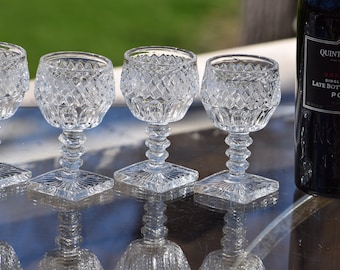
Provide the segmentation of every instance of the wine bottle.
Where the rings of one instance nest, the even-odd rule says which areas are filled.
[[[340,0],[299,0],[297,16],[297,74],[295,128],[295,182],[297,187],[305,192],[340,198]]]

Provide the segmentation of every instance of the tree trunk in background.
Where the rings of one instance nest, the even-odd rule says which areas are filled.
[[[256,43],[292,37],[295,36],[294,22],[296,14],[297,0],[243,0],[243,23],[242,44],[249,44]]]

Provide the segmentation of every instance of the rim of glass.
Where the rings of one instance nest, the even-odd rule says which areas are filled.
[[[215,64],[224,63],[230,63],[235,62],[241,60],[242,61],[248,60],[252,60],[269,64],[269,69],[274,70],[278,70],[279,66],[278,62],[272,58],[261,56],[249,54],[225,54],[223,55],[219,55],[209,58],[206,63],[208,65],[215,69],[220,70],[225,70],[225,68],[220,68],[220,67],[215,65]]]
[[[16,55],[13,55],[12,58],[17,58],[26,57],[26,50],[22,47],[18,45],[10,43],[4,42],[0,42],[0,49],[2,49],[16,53]]]
[[[43,55],[40,59],[40,63],[42,63],[51,67],[55,68],[55,66],[51,64],[52,61],[64,59],[72,59],[76,60],[77,59],[90,60],[102,63],[104,65],[97,68],[95,69],[100,70],[104,70],[113,68],[112,61],[108,58],[104,56],[97,54],[88,52],[76,51],[60,51],[58,52],[54,52]],[[62,67],[58,67],[59,69],[63,70],[68,70],[68,68]],[[93,70],[91,69],[85,68],[81,70],[79,70],[79,71]],[[78,70],[74,70],[74,71],[78,71]]]
[[[196,54],[191,51],[185,49],[169,46],[156,46],[152,45],[154,46],[142,46],[130,49],[125,52],[124,55],[125,60],[137,62],[144,64],[149,64],[134,57],[135,55],[146,54],[154,54],[158,52],[164,52],[164,54],[168,53],[170,55],[178,56],[187,59],[188,64],[196,63],[197,59],[197,58]],[[161,65],[172,65],[170,64],[158,64]]]

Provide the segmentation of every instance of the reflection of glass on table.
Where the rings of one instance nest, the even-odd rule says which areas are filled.
[[[113,192],[111,189],[76,202],[70,201],[46,194],[41,193],[34,191],[28,191],[27,195],[29,199],[36,203],[49,206],[58,211],[58,218],[59,222],[58,229],[59,234],[56,238],[57,249],[47,252],[40,261],[37,268],[41,270],[50,269],[57,269],[64,270],[68,269],[77,270],[86,270],[90,269],[97,270],[102,270],[103,268],[96,255],[91,252],[90,250],[81,248],[81,244],[83,240],[81,233],[81,214],[80,210],[86,208],[99,204],[104,204],[113,200]]]

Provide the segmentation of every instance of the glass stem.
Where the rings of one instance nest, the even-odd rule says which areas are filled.
[[[143,235],[143,239],[144,243],[152,245],[162,245],[168,232],[168,230],[164,225],[167,220],[167,218],[164,213],[166,209],[166,205],[163,201],[157,200],[152,197],[147,200],[144,206],[145,213],[143,217],[144,226],[142,227],[141,231]]]
[[[245,176],[247,168],[249,167],[249,163],[247,159],[252,153],[247,149],[252,143],[253,141],[248,133],[231,133],[225,138],[225,143],[229,145],[229,147],[226,151],[226,155],[230,158],[229,159],[226,164],[229,171],[231,177],[235,176],[235,181],[240,181]]]
[[[170,145],[170,141],[166,138],[170,135],[170,127],[167,125],[161,125],[149,124],[146,131],[149,136],[145,143],[149,150],[147,150],[146,155],[149,161],[149,169],[156,171],[160,171],[164,169],[165,165],[165,160],[168,158],[169,154],[166,150]]]
[[[224,220],[225,224],[223,228],[223,237],[221,241],[222,249],[222,253],[228,265],[232,266],[236,260],[243,252],[247,244],[246,235],[246,225],[245,227],[246,218],[245,211],[239,210],[232,210],[225,213]]]
[[[64,259],[67,260],[73,261],[79,257],[80,253],[80,245],[82,241],[80,219],[81,215],[79,211],[75,210],[68,211],[62,211],[58,213],[59,223],[58,230],[60,235],[56,239],[56,243],[61,254]]]
[[[65,174],[71,177],[76,175],[83,163],[81,157],[85,151],[82,145],[86,140],[86,138],[82,131],[65,131],[65,129],[59,137],[59,141],[63,143],[62,150],[62,157],[59,162],[63,168]]]

